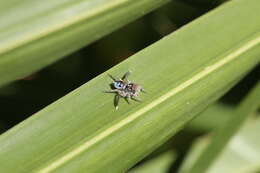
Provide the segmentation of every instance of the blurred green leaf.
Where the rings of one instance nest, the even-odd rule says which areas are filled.
[[[204,111],[197,116],[186,128],[185,130],[195,131],[200,132],[207,132],[211,130],[213,130],[222,125],[229,119],[233,112],[233,107],[220,102],[216,102],[210,106]]]
[[[259,103],[260,93],[260,83],[259,83],[255,87],[244,100],[238,108],[232,113],[233,115],[226,123],[217,130],[215,135],[213,136],[211,141],[198,157],[193,162],[193,164],[190,160],[194,159],[194,153],[198,153],[198,151],[192,152],[193,153],[191,157],[193,159],[187,158],[189,163],[184,164],[181,170],[180,171],[181,173],[186,172],[195,173],[206,172],[208,168],[212,167],[211,166],[231,139],[242,126],[248,117],[248,115],[250,115],[259,108],[260,102]],[[199,148],[203,148],[204,147],[197,147]],[[201,150],[199,149],[198,150],[201,152]]]
[[[170,168],[172,163],[175,161],[176,157],[176,153],[172,151],[167,151],[150,160],[149,160],[134,168],[127,172],[130,173],[164,173],[168,172]]]
[[[260,147],[259,134],[257,133],[260,129],[260,120],[258,117],[257,119],[253,119],[247,123],[245,127],[243,127],[239,133],[232,139],[230,143],[223,151],[220,156],[214,163],[210,168],[207,173],[217,173],[221,172],[238,173],[246,173],[259,172],[260,170]]]
[[[243,173],[247,173],[258,172],[260,169],[259,165],[260,161],[260,153],[259,149],[260,144],[258,135],[258,131],[260,126],[260,119],[254,117],[249,120],[239,131],[232,139],[228,145],[224,149],[216,160],[210,167],[206,172],[209,173],[217,173],[221,172],[238,173],[236,172]],[[191,166],[194,162],[211,142],[210,136],[206,136],[199,139],[193,146],[191,151],[188,156],[188,159],[184,161],[185,167]]]
[[[1,42],[0,51],[0,86],[15,80],[20,79],[52,63],[94,41],[139,17],[144,15],[170,0],[139,0],[137,1],[127,0],[60,0],[56,1],[50,0],[41,1],[29,0],[22,1],[18,0],[0,1],[0,38]]]
[[[108,71],[111,75],[120,76],[130,69],[134,72],[129,79],[138,83],[146,89],[147,94],[142,94],[143,102],[130,104],[121,102],[118,112],[113,108],[113,95],[101,92],[108,89],[111,81],[106,74],[102,74],[39,112],[4,134],[0,136],[0,160],[1,164],[0,172],[37,172],[41,173],[52,172],[124,172],[170,138],[207,106],[220,97],[248,72],[259,63],[260,44],[260,22],[254,22],[259,18],[260,2],[256,0],[247,1],[237,0],[226,4],[174,33],[166,37],[149,47],[131,57]],[[239,20],[234,21],[234,13]]]

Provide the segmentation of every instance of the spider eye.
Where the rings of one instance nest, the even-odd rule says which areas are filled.
[[[114,85],[116,88],[122,88],[123,86],[124,85],[120,82],[115,82]]]

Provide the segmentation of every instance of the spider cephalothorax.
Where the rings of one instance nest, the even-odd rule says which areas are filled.
[[[130,72],[128,72],[124,74],[124,75],[121,79],[117,79],[110,75],[109,75],[113,81],[114,82],[110,84],[111,88],[111,90],[109,91],[105,91],[108,93],[116,93],[114,101],[114,105],[117,110],[118,108],[118,106],[120,97],[123,97],[130,105],[130,99],[132,99],[136,101],[141,101],[139,97],[140,90],[144,92],[144,89],[139,85],[128,80],[128,76],[130,75]]]

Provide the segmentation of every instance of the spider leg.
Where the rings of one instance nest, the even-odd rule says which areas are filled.
[[[128,95],[124,98],[129,105],[130,103],[130,96]]]
[[[118,80],[112,76],[113,75],[108,74],[109,77],[114,81]]]
[[[146,93],[147,93],[142,87],[140,91]]]
[[[132,73],[129,71],[127,72],[126,72],[122,78],[122,80],[127,82],[128,83],[129,83],[128,76]]]
[[[112,89],[114,90],[104,91],[106,93],[118,93],[118,90],[116,89]]]
[[[133,96],[130,98],[138,102],[142,102],[142,101],[139,97],[135,96]]]
[[[114,100],[114,104],[116,111],[118,108],[120,97],[119,95],[115,95]]]

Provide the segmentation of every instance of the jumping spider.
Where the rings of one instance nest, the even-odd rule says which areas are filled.
[[[139,95],[140,91],[144,92],[144,89],[139,85],[128,80],[128,76],[130,75],[130,72],[126,72],[122,78],[118,79],[117,79],[110,75],[109,76],[113,81],[114,82],[110,84],[111,90],[109,91],[104,91],[107,93],[116,93],[114,100],[114,105],[117,110],[120,98],[123,97],[129,105],[130,103],[130,99],[137,101],[141,101],[141,98],[140,100]]]

